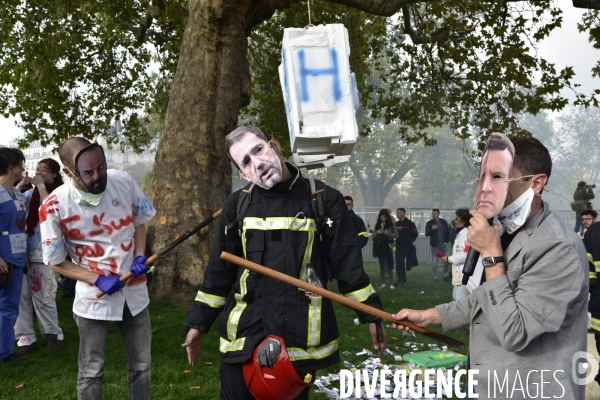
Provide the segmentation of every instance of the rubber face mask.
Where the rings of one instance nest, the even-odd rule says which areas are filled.
[[[530,187],[520,196],[509,205],[503,209],[498,216],[499,221],[509,234],[513,233],[523,226],[531,210],[532,201],[535,195],[534,190]]]
[[[73,185],[74,190],[74,194],[73,196],[77,203],[81,205],[95,206],[98,205],[101,199],[105,192],[105,191],[98,194],[94,194],[87,192],[82,191]]]

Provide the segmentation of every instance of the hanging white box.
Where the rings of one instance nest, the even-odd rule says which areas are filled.
[[[348,162],[358,137],[358,128],[354,112],[358,107],[358,97],[355,79],[349,68],[349,56],[350,52],[347,30],[341,23],[307,28],[288,28],[284,30],[282,49],[282,62],[278,69],[283,92],[291,144],[294,161],[298,167],[318,167],[338,165]]]

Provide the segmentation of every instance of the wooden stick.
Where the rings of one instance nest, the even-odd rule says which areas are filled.
[[[262,274],[283,282],[319,295],[349,307],[377,317],[392,323],[407,326],[413,330],[454,347],[463,348],[465,344],[460,341],[445,335],[417,325],[409,320],[395,320],[391,314],[325,289],[255,263],[226,252],[221,252],[221,259],[236,264],[245,268]]]
[[[220,209],[211,216],[201,222],[193,228],[158,252],[153,255],[146,260],[144,264],[148,266],[161,257],[206,226],[210,224],[214,220],[218,219],[223,209]],[[132,277],[131,271],[119,277],[119,281],[124,282]],[[96,294],[96,298],[100,298],[106,294],[99,290]]]

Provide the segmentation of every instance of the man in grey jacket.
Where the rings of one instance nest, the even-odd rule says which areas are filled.
[[[552,397],[565,399],[584,400],[585,386],[577,372],[582,370],[576,362],[587,361],[583,356],[586,349],[586,329],[588,284],[585,249],[576,234],[563,224],[541,199],[541,194],[550,176],[552,163],[548,151],[538,140],[531,138],[511,138],[515,148],[515,154],[508,193],[500,218],[506,231],[501,237],[496,226],[489,226],[484,216],[478,211],[472,210],[468,238],[470,245],[481,253],[485,264],[484,283],[465,298],[424,311],[404,309],[394,316],[397,320],[408,319],[423,327],[438,322],[446,332],[470,324],[471,334],[469,357],[470,369],[478,370],[474,377],[479,398],[512,399]],[[399,329],[409,329],[398,324]]]

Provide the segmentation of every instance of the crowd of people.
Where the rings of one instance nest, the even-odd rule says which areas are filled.
[[[239,127],[226,136],[226,154],[249,185],[231,194],[224,203],[201,286],[183,322],[186,328],[183,347],[192,366],[201,355],[204,336],[218,319],[221,399],[286,398],[306,399],[318,370],[340,362],[338,328],[331,300],[221,260],[223,250],[322,287],[335,278],[341,295],[382,310],[381,301],[362,265],[362,247],[371,245],[380,267],[380,289],[393,289],[407,285],[407,272],[417,265],[415,241],[420,233],[403,208],[380,210],[372,232],[354,212],[354,199],[319,181],[304,177],[299,169],[283,159],[279,142],[254,127]],[[35,313],[41,335],[47,339],[46,351],[60,351],[64,340],[56,308],[57,274],[76,281],[73,313],[80,335],[76,387],[78,399],[101,399],[104,370],[104,350],[109,323],[116,321],[127,357],[129,398],[149,399],[151,376],[151,332],[146,281],[146,225],[157,212],[130,175],[108,168],[102,146],[74,136],[60,145],[58,151],[63,167],[51,158],[40,161],[34,177],[23,179],[25,156],[17,149],[0,147],[0,361],[19,361],[38,348],[33,322]],[[543,369],[561,359],[562,370],[550,392],[562,387],[568,398],[582,400],[584,387],[571,381],[571,356],[586,349],[588,299],[596,341],[600,348],[600,233],[594,209],[582,210],[578,216],[583,227],[581,238],[562,223],[541,198],[553,165],[547,149],[537,139],[510,139],[494,133],[484,150],[474,209],[458,208],[449,224],[435,208],[425,227],[433,260],[433,280],[438,281],[438,259],[443,263],[443,281],[451,283],[453,301],[427,310],[401,309],[394,317],[421,325],[441,324],[444,330],[467,329],[471,334],[469,364],[485,371]],[[356,311],[379,356],[387,347],[387,334],[380,318]],[[470,249],[481,253],[476,273],[463,285],[463,267]],[[483,391],[488,382],[482,373],[476,390]],[[503,229],[488,223],[497,214]],[[32,187],[21,194],[22,186],[31,183]],[[410,330],[398,322],[396,329]],[[586,186],[587,202],[592,188]],[[96,298],[98,289],[106,296]],[[130,280],[121,278],[131,272]]]

